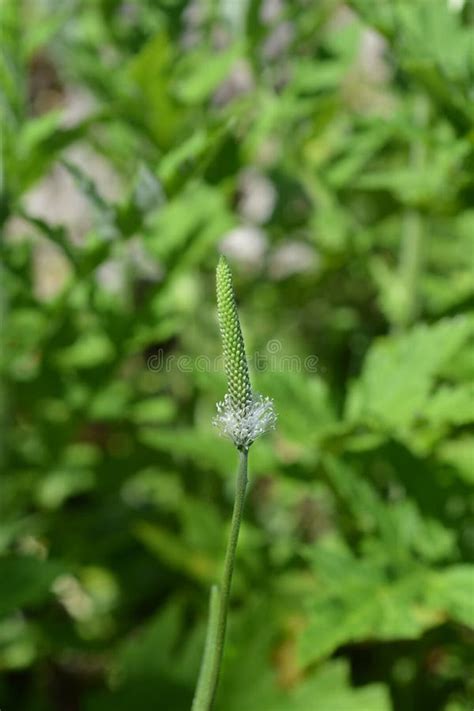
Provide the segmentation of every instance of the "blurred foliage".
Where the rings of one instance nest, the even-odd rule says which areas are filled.
[[[2,708],[102,711],[134,708],[189,709],[199,664],[210,587],[220,570],[232,496],[235,451],[216,435],[209,422],[225,388],[222,370],[213,365],[220,351],[214,305],[214,270],[219,249],[227,252],[233,264],[249,351],[260,354],[253,367],[257,389],[274,397],[280,417],[277,432],[253,446],[251,461],[251,486],[241,540],[223,677],[218,702],[219,711],[467,711],[474,706],[474,439],[473,428],[474,168],[472,3],[457,0],[241,1],[2,0],[2,53],[0,65],[3,165],[1,206],[2,242],[2,474],[0,538],[0,704]]]

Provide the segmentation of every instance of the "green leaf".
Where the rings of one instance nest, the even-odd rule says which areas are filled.
[[[294,370],[293,367],[300,368],[304,359],[300,357],[293,358],[284,354],[275,356],[270,353],[264,355],[269,359],[265,362],[270,366],[267,373],[257,373],[255,377],[256,389],[261,392],[273,398],[278,412],[278,433],[283,435],[289,441],[300,444],[324,437],[325,432],[336,422],[336,416],[326,383],[321,377]]]
[[[16,557],[12,556],[0,558],[0,578],[2,582],[2,592],[0,598],[0,617],[21,608],[35,606],[47,600],[50,593],[52,583],[65,570],[59,563],[52,561],[42,561],[34,557],[25,555]]]
[[[380,640],[416,639],[425,630],[440,624],[450,618],[465,624],[472,624],[472,601],[468,599],[472,588],[473,567],[448,567],[439,572],[413,563],[396,569],[390,561],[379,557],[356,558],[338,542],[329,541],[324,545],[320,545],[311,555],[317,583],[314,596],[308,602],[308,623],[299,640],[299,657],[302,664],[307,665],[327,656],[344,644]],[[454,593],[450,581],[459,581],[460,585]]]
[[[99,331],[95,332],[91,331],[80,336],[71,346],[62,349],[56,353],[56,360],[60,367],[64,369],[69,370],[77,368],[81,369],[94,368],[105,363],[109,362],[113,359],[115,352],[114,346],[105,333]]]
[[[228,75],[233,65],[241,53],[242,48],[238,43],[216,55],[215,52],[209,53],[207,49],[201,49],[186,54],[178,65],[174,91],[177,97],[185,103],[194,104],[207,100],[211,94]]]
[[[355,689],[350,687],[348,664],[342,660],[332,662],[316,672],[311,674],[303,681],[288,691],[279,690],[275,680],[271,681],[267,675],[258,672],[258,666],[251,683],[240,666],[242,672],[240,687],[236,678],[234,687],[227,686],[225,676],[222,683],[222,689],[217,707],[218,711],[235,711],[245,708],[252,708],[252,703],[257,708],[274,711],[318,711],[322,708],[326,711],[390,711],[389,695],[382,685],[374,684]]]
[[[396,433],[406,432],[417,417],[422,417],[436,376],[449,361],[461,348],[472,334],[473,328],[472,321],[465,317],[441,320],[433,326],[421,325],[415,327],[405,335],[387,337],[375,343],[367,355],[360,379],[354,384],[349,394],[345,416],[351,421],[368,419],[376,428],[392,430]]]
[[[22,617],[17,615],[12,615],[0,621],[0,668],[2,671],[26,669],[36,661],[39,650],[39,636],[34,624],[30,623]]]
[[[39,504],[48,509],[58,509],[68,498],[92,490],[95,484],[95,477],[93,471],[86,469],[72,469],[68,470],[58,470],[50,472],[47,476],[42,479],[37,489],[36,497]]]
[[[213,581],[217,571],[217,563],[215,559],[210,558],[199,550],[193,550],[178,536],[165,529],[164,527],[141,521],[135,525],[134,530],[136,537],[152,552],[168,566],[184,573],[192,579],[209,584]]]
[[[228,652],[226,656],[217,703],[217,711],[234,711],[253,708],[268,711],[320,711],[390,711],[390,706],[387,692],[382,685],[375,684],[355,689],[350,686],[348,663],[343,660],[333,661],[287,684],[278,678],[277,671],[269,662],[271,658],[278,659],[275,638],[267,603],[265,610],[261,604],[252,605],[248,611],[234,618],[229,630]],[[258,635],[253,634],[260,614],[266,614],[269,622]],[[287,661],[291,670],[295,670],[295,660],[290,657]],[[285,674],[284,666],[286,657],[282,657],[280,673]],[[291,643],[286,654],[295,654]]]
[[[445,609],[453,619],[469,627],[474,631],[474,565],[465,564],[450,567],[438,575],[434,582],[433,590],[430,594],[432,601]]]
[[[164,30],[160,30],[145,44],[134,58],[129,67],[129,76],[136,88],[136,94],[139,99],[139,115],[149,128],[158,145],[163,148],[169,148],[181,126],[184,113],[173,95],[171,78],[173,74],[174,48],[168,36]]]
[[[474,422],[474,384],[470,383],[464,385],[452,386],[443,386],[438,389],[429,400],[424,411],[424,416],[432,426],[458,425],[464,425]]]
[[[185,264],[191,257],[196,258],[217,241],[233,223],[232,219],[226,208],[222,194],[218,191],[197,182],[192,182],[177,197],[158,212],[149,228],[146,238],[146,244],[153,256],[166,262],[174,260],[179,253],[181,263]]]
[[[150,424],[154,422],[169,422],[174,417],[176,410],[176,406],[171,398],[162,396],[160,397],[154,397],[143,400],[132,405],[130,409],[130,414],[131,420],[137,424]]]
[[[469,484],[474,484],[474,436],[466,435],[455,440],[444,440],[437,449],[437,456],[443,462],[452,466],[459,476]]]

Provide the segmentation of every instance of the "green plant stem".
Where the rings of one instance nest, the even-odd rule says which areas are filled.
[[[418,211],[414,209],[406,209],[403,218],[403,236],[401,246],[400,262],[399,271],[404,289],[404,297],[403,308],[401,309],[399,329],[403,330],[409,327],[417,317],[419,290],[419,279],[421,270],[422,250],[422,222]]]
[[[223,654],[227,622],[227,618],[235,557],[243,511],[247,484],[248,450],[241,450],[240,454],[231,527],[225,558],[224,568],[217,609],[213,601],[213,595],[211,591],[211,600],[204,654],[193,704],[192,711],[211,711],[215,699],[219,678]]]
[[[399,265],[399,271],[401,282],[403,286],[404,299],[399,317],[398,330],[404,330],[410,326],[418,315],[419,303],[419,284],[422,271],[423,249],[423,222],[418,208],[407,207],[404,214],[402,223],[403,227]],[[426,160],[426,149],[418,137],[410,147],[409,162],[415,171],[421,170]],[[418,97],[414,107],[414,122],[416,126],[421,128],[426,127],[428,107],[423,97]]]
[[[213,585],[211,589],[209,607],[208,619],[205,644],[198,680],[192,707],[192,711],[201,711],[208,708],[208,690],[211,682],[213,666],[213,660],[215,653],[215,640],[217,632],[217,623],[219,611],[219,593],[217,585]]]

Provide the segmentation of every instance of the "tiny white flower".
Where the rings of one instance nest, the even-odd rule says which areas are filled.
[[[243,408],[234,408],[230,394],[225,394],[224,401],[217,404],[217,414],[213,421],[213,423],[223,435],[231,439],[238,448],[246,449],[260,436],[266,432],[275,428],[277,417],[272,399],[258,394],[253,394],[251,402]]]

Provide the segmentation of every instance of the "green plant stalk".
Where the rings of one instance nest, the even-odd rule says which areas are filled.
[[[213,670],[213,659],[215,655],[215,640],[217,633],[217,623],[220,603],[218,586],[214,584],[211,588],[205,645],[196,689],[193,701],[192,711],[201,711],[208,708],[209,687],[210,687]]]
[[[241,449],[237,477],[233,510],[230,533],[226,551],[223,574],[216,612],[216,606],[212,598],[213,594],[211,590],[211,601],[204,655],[192,708],[192,711],[211,711],[216,696],[224,648],[229,604],[235,558],[245,499],[248,477],[248,449]]]
[[[404,213],[402,222],[403,228],[399,262],[399,274],[404,290],[404,301],[401,311],[397,330],[406,330],[414,321],[418,315],[419,305],[419,283],[422,272],[423,250],[423,224],[419,209],[407,207]],[[414,170],[420,170],[426,160],[426,148],[418,139],[410,145],[409,161]],[[424,127],[428,119],[428,107],[423,97],[419,97],[414,107],[414,123],[419,127]]]
[[[407,209],[404,214],[402,222],[403,228],[403,236],[401,246],[399,271],[403,285],[405,298],[399,321],[399,330],[404,330],[410,326],[416,318],[419,306],[419,280],[421,272],[423,228],[419,212],[413,209]]]

